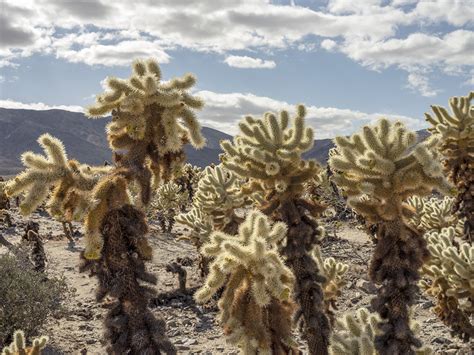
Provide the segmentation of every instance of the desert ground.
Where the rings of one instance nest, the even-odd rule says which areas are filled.
[[[104,354],[105,350],[101,342],[102,330],[102,321],[107,303],[99,304],[95,302],[96,279],[85,273],[80,273],[78,269],[80,252],[84,246],[81,227],[78,223],[73,226],[76,231],[75,245],[71,245],[63,235],[61,223],[53,220],[44,212],[36,212],[27,219],[20,216],[15,208],[10,211],[14,224],[10,229],[0,224],[0,233],[12,243],[19,243],[28,219],[40,223],[40,234],[44,240],[48,262],[46,272],[51,275],[64,277],[70,289],[70,298],[60,316],[50,319],[41,333],[49,336],[50,340],[44,354]],[[186,233],[186,229],[178,225],[174,226],[173,233],[166,234],[159,232],[159,228],[151,218],[149,240],[154,249],[153,261],[148,264],[149,270],[160,278],[156,287],[159,297],[152,301],[153,312],[166,321],[168,335],[177,348],[180,354],[239,354],[238,349],[234,345],[227,344],[217,321],[215,305],[203,306],[195,304],[191,295],[177,293],[178,283],[176,275],[166,272],[165,266],[179,257],[197,258],[197,252],[191,244],[184,240],[178,240],[179,236]],[[337,315],[361,307],[368,307],[375,292],[375,286],[368,280],[367,271],[373,245],[367,233],[353,223],[340,223],[336,226],[327,226],[328,236],[321,247],[325,257],[331,256],[350,265],[345,286],[339,301]],[[414,317],[421,325],[420,337],[424,344],[430,345],[436,354],[457,354],[462,355],[473,354],[471,346],[451,336],[448,328],[442,324],[430,310],[434,301],[420,294],[414,309]],[[186,268],[188,276],[187,285],[190,290],[203,284],[195,264]],[[0,253],[8,252],[6,248],[0,246]],[[303,342],[297,333],[296,337],[303,347]]]

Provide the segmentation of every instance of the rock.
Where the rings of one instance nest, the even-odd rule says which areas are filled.
[[[178,345],[175,347],[179,350],[190,350],[190,347],[186,345]]]
[[[423,309],[428,309],[433,307],[434,305],[434,304],[431,300],[427,300],[429,301],[422,302],[420,308]]]
[[[453,342],[451,340],[444,337],[436,337],[432,339],[433,344],[434,343],[443,344],[449,344]]]
[[[355,304],[359,302],[362,298],[361,294],[360,293],[356,293],[355,297],[351,298],[351,300],[350,300],[352,304]]]
[[[196,345],[197,344],[197,340],[195,339],[186,339],[185,338],[184,345],[188,345],[188,346],[192,345]]]
[[[377,287],[371,282],[366,281],[366,280],[361,279],[356,282],[356,287],[357,287],[362,290],[366,293],[371,294],[375,294],[377,291]]]
[[[182,322],[183,325],[188,326],[192,325],[192,324],[191,320],[187,319],[184,319]]]
[[[176,328],[178,325],[178,323],[174,320],[172,320],[168,322],[167,325],[168,327],[172,328]]]

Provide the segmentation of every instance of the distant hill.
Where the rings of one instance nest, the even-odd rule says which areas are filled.
[[[39,153],[43,152],[37,142],[37,138],[42,134],[47,132],[65,142],[68,156],[88,164],[101,164],[106,160],[111,161],[111,153],[104,132],[108,120],[104,119],[92,120],[87,118],[81,113],[59,110],[47,110],[43,111],[0,108],[0,176],[13,175],[19,172],[22,168],[20,157],[23,152],[29,150]],[[204,127],[202,131],[208,142],[207,147],[198,151],[189,146],[185,148],[189,161],[193,164],[203,167],[213,163],[218,163],[218,156],[220,152],[219,140],[231,138],[229,135],[210,128]]]
[[[108,120],[104,119],[93,120],[84,118],[84,114],[61,110],[50,110],[42,111],[18,109],[10,109],[0,108],[0,176],[7,176],[17,174],[22,168],[20,156],[24,151],[31,150],[38,153],[42,152],[36,140],[42,134],[47,132],[64,141],[69,157],[88,164],[101,164],[106,160],[111,160],[111,152],[108,146],[104,132]],[[231,139],[230,135],[208,127],[203,127],[203,134],[207,139],[207,147],[198,151],[187,145],[185,149],[188,157],[188,161],[197,166],[204,167],[212,163],[219,163],[218,156],[221,152],[219,142],[224,139]],[[316,140],[312,149],[305,154],[305,158],[314,158],[322,163],[326,162],[329,150],[333,145],[330,139]],[[420,138],[424,139],[428,135],[426,131],[420,131]]]

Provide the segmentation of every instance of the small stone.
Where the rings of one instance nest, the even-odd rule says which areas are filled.
[[[433,307],[434,305],[434,303],[430,300],[427,301],[422,303],[420,307],[423,309],[428,309]]]
[[[361,293],[356,293],[355,297],[351,298],[351,300],[350,300],[352,304],[355,304],[359,302],[362,298],[363,297],[359,294]]]
[[[192,325],[192,322],[188,319],[184,319],[182,322],[183,325],[188,326]]]
[[[176,328],[178,324],[175,320],[171,320],[173,321],[169,321],[167,324],[168,327],[172,328]]]
[[[197,343],[198,342],[194,339],[188,338],[184,338],[182,344],[186,346],[196,345]]]
[[[433,343],[444,344],[448,344],[452,343],[452,341],[444,337],[436,337],[435,338],[434,337],[432,341]]]
[[[375,285],[371,282],[366,281],[366,280],[361,279],[356,282],[356,286],[360,289],[369,294],[375,294],[377,291],[377,289]]]

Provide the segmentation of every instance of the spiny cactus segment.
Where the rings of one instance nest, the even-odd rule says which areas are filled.
[[[345,314],[336,320],[335,328],[331,338],[330,355],[378,355],[374,342],[377,333],[379,333],[378,326],[381,318],[375,313],[371,313],[367,308],[361,308],[354,312]],[[430,355],[434,353],[428,346],[415,350],[415,355]],[[414,322],[411,327],[415,333],[418,333],[420,326]]]
[[[27,347],[26,342],[24,331],[18,330],[13,334],[13,342],[8,346],[3,349],[2,355],[40,355],[42,351],[46,346],[49,339],[47,336],[43,336],[34,339],[31,347]]]
[[[232,236],[222,232],[214,232],[207,244],[203,246],[203,254],[213,259],[205,284],[195,295],[196,300],[201,303],[208,301],[223,286],[224,291],[219,301],[220,319],[229,341],[240,346],[244,354],[258,354],[289,353],[294,347],[291,332],[291,316],[294,309],[291,296],[294,282],[294,277],[277,251],[277,243],[285,238],[288,228],[282,223],[272,224],[266,216],[257,211],[251,211],[239,228],[238,235]]]
[[[130,78],[126,80],[109,77],[106,82],[108,87],[106,92],[97,96],[96,104],[88,108],[86,113],[89,117],[96,118],[112,112],[112,120],[107,126],[107,134],[109,143],[115,154],[116,163],[129,169],[133,169],[137,181],[141,185],[143,202],[148,204],[149,196],[149,178],[151,174],[156,181],[162,180],[168,181],[172,176],[184,163],[183,144],[190,143],[197,148],[202,148],[205,144],[205,140],[201,133],[201,128],[197,120],[194,110],[202,108],[203,102],[198,98],[191,95],[188,91],[197,81],[192,74],[187,74],[181,78],[176,78],[166,82],[162,82],[161,71],[158,65],[153,59],[145,61],[138,60],[133,63],[133,72]]]

